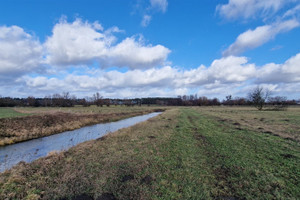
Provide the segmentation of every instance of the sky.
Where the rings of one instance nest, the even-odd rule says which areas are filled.
[[[195,94],[211,98],[216,97],[222,100],[228,95],[235,97],[245,97],[253,88],[260,86],[271,91],[273,96],[285,96],[291,99],[300,99],[300,0],[131,0],[0,0],[0,96],[21,97],[35,96],[42,97],[56,93],[69,92],[79,98],[90,96],[97,92],[106,98],[176,97],[180,95]]]

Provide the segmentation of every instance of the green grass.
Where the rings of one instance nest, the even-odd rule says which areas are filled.
[[[14,117],[25,116],[29,114],[20,113],[16,111],[12,108],[2,107],[0,107],[0,118],[10,118]]]
[[[161,149],[166,154],[165,159],[161,160],[162,167],[161,171],[164,178],[159,187],[162,192],[161,196],[156,196],[155,199],[207,199],[211,198],[216,199],[228,198],[263,199],[296,199],[300,198],[300,186],[299,182],[300,174],[300,169],[299,165],[300,157],[300,149],[297,143],[285,140],[279,137],[259,133],[247,130],[238,130],[230,124],[216,121],[211,116],[203,116],[199,110],[186,109],[182,109],[179,119],[178,127],[174,132],[168,144]]]
[[[243,127],[238,127],[229,120],[225,121],[198,108],[181,108],[167,111],[161,115],[145,122],[109,135],[103,139],[84,143],[72,148],[68,151],[35,161],[31,164],[20,165],[7,172],[0,174],[0,199],[24,199],[28,198],[37,199],[41,196],[45,199],[73,198],[84,193],[96,199],[105,193],[112,195],[118,199],[258,199],[300,199],[300,146],[296,141],[284,139],[281,137],[256,131]]]
[[[299,165],[300,151],[299,145],[295,142],[285,140],[279,137],[252,131],[246,129],[242,130],[237,129],[229,123],[215,121],[211,116],[202,116],[198,110],[192,112],[194,116],[193,122],[198,129],[198,134],[205,138],[207,144],[202,147],[207,151],[206,156],[211,173],[214,175],[215,189],[210,191],[213,197],[233,197],[251,199],[299,199],[300,195],[300,186],[299,182],[300,174],[300,169]],[[191,111],[184,111],[189,113]]]

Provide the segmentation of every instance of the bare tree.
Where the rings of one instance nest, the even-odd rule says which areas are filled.
[[[286,109],[288,105],[287,102],[287,98],[283,96],[278,96],[274,97],[270,97],[268,100],[268,103],[273,106],[273,110],[284,110]]]
[[[259,110],[262,110],[265,105],[266,101],[269,97],[270,95],[270,91],[266,89],[265,89],[262,87],[258,86],[255,88],[250,92],[249,91],[248,97],[249,101]]]
[[[27,101],[29,107],[30,105],[32,107],[36,105],[36,101],[35,97],[31,96],[27,97]]]
[[[93,96],[94,102],[97,106],[101,106],[102,107],[104,103],[103,102],[102,98],[103,98],[100,94],[99,92],[95,93]]]

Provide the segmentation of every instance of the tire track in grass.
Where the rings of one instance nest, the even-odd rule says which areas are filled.
[[[197,140],[195,140],[195,136],[191,131],[194,127],[188,119],[189,113],[189,109],[186,113],[185,109],[180,109],[180,114],[178,117],[178,122],[169,140],[161,150],[160,150],[163,156],[163,160],[161,163],[161,176],[157,177],[158,185],[158,191],[160,195],[153,198],[156,199],[211,199],[209,191],[210,185],[209,181],[211,178],[205,163],[205,156],[203,156],[203,152],[199,145],[203,145]]]
[[[223,122],[217,121],[213,118],[194,109],[192,112],[194,117],[191,121],[196,126],[197,130],[210,145],[203,146],[207,157],[207,163],[214,177],[214,185],[210,191],[213,198],[218,199],[298,199],[300,194],[299,183],[300,174],[299,161],[299,147],[294,143],[285,140],[275,136],[268,136],[262,135],[253,131],[242,129],[236,129],[236,127]]]
[[[208,149],[213,148],[213,144],[209,140],[202,132],[206,132],[201,127],[205,126],[209,122],[203,123],[204,118],[197,113],[193,111],[189,111],[188,115],[187,117],[190,123],[191,127],[191,133],[198,142],[198,146],[204,151],[204,155],[206,158],[206,166],[209,170],[211,174],[211,180],[212,184],[210,187],[210,195],[215,199],[225,199],[232,200],[239,199],[238,197],[234,196],[235,190],[231,182],[228,178],[231,172],[229,168],[224,165],[220,165],[219,167],[215,167],[218,160],[227,159],[224,155],[217,153],[219,152],[214,152]]]

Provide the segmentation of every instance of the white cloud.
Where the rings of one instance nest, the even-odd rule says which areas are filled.
[[[137,40],[133,37],[125,39],[119,43],[115,44],[117,39],[111,32],[119,32],[119,28],[115,27],[109,31],[99,32],[103,30],[101,25],[96,22],[92,24],[87,22],[83,22],[79,18],[72,23],[68,23],[64,19],[54,26],[52,36],[48,37],[45,45],[48,52],[47,60],[49,64],[63,66],[86,64],[96,61],[101,65],[105,67],[110,66],[125,67],[134,68],[151,67],[163,64],[171,50],[161,45],[151,46],[153,45],[144,45],[143,40]]]
[[[135,6],[141,9],[143,14],[143,17],[141,22],[141,26],[146,27],[149,25],[152,19],[152,15],[157,12],[160,12],[165,13],[167,10],[168,5],[168,1],[166,0],[149,0],[149,4],[148,7],[143,7],[141,1],[138,1],[137,5]]]
[[[295,1],[293,0],[228,0],[230,1],[226,4],[222,4],[224,5],[219,4],[216,9],[219,14],[224,17],[228,19],[236,19],[241,18],[245,19],[256,18],[257,16],[262,17],[270,16],[278,11],[285,5],[289,3]]]
[[[242,82],[254,77],[255,73],[255,64],[248,64],[247,61],[248,61],[246,57],[238,57],[230,56],[219,59],[214,60],[211,65],[207,68],[203,65],[195,69],[184,71],[181,79],[177,79],[176,82],[178,86],[183,85],[192,86],[209,85],[207,84],[218,83],[226,84],[231,83],[237,83]]]
[[[272,63],[264,65],[264,66],[257,70],[257,78],[256,82],[261,83],[287,83],[300,82],[300,67],[299,69],[300,63],[300,53],[296,55],[287,60],[284,64],[276,64]]]
[[[247,59],[244,57],[226,57],[214,61],[209,67],[201,66],[199,68],[190,70],[181,70],[167,66],[160,68],[155,68],[144,70],[137,69],[125,72],[113,71],[106,72],[99,70],[91,75],[74,75],[76,74],[67,75],[64,79],[52,78],[47,78],[43,76],[37,77],[24,77],[23,81],[25,82],[26,88],[32,91],[34,90],[43,91],[57,91],[59,87],[64,91],[74,92],[78,93],[94,91],[102,91],[107,95],[118,94],[118,90],[122,95],[122,91],[127,91],[126,94],[133,94],[131,93],[152,95],[146,91],[160,91],[162,92],[157,94],[169,94],[175,95],[182,94],[192,88],[196,88],[203,87],[207,90],[217,90],[220,86],[224,87],[233,84],[240,84],[247,80],[248,80],[255,76],[255,65],[247,63]],[[121,96],[116,95],[115,97],[134,97],[132,96]]]
[[[140,93],[147,94],[151,94],[147,91],[161,91],[157,94],[172,86],[172,82],[177,72],[177,71],[169,66],[164,67],[159,69],[149,69],[144,71],[140,70],[136,70],[128,71],[123,73],[115,70],[113,71],[106,72],[99,70],[93,75],[76,75],[72,74],[68,75],[62,79],[54,78],[48,78],[44,76],[32,77],[28,76],[24,76],[22,81],[25,83],[24,90],[33,91],[37,91],[37,93],[46,92],[51,92],[49,93],[68,91],[78,93],[90,93],[94,91],[100,91],[103,93],[113,95],[111,94],[115,94],[114,98],[115,97],[135,97],[133,96],[127,96],[121,95],[125,90],[127,94],[130,90],[130,94],[136,92],[139,97]],[[117,95],[119,91],[120,95]]]
[[[147,27],[149,24],[152,18],[150,15],[144,15],[143,19],[141,23],[141,24],[143,27]]]
[[[269,63],[260,67],[250,63],[246,57],[229,56],[214,60],[209,66],[202,65],[197,68],[188,70],[175,68],[170,66],[154,67],[158,65],[163,65],[170,50],[160,45],[146,45],[142,37],[138,38],[129,37],[119,42],[113,34],[121,31],[116,27],[105,30],[98,22],[93,23],[83,22],[78,19],[71,23],[64,21],[59,22],[53,29],[53,35],[49,37],[44,45],[47,51],[43,51],[43,45],[33,36],[17,26],[5,27],[0,27],[0,70],[1,84],[0,93],[10,96],[42,96],[59,92],[68,91],[81,97],[100,91],[104,97],[135,97],[158,96],[174,96],[193,93],[197,90],[199,96],[205,95],[211,97],[216,96],[221,97],[230,94],[241,94],[254,84],[261,84],[274,89],[276,93],[292,94],[300,90],[295,87],[300,85],[300,53],[290,58],[282,64]],[[289,20],[284,22],[280,22],[267,26],[260,27],[240,35],[235,43],[231,47],[233,52],[233,46],[239,50],[238,45],[252,48],[267,41],[266,36],[273,37],[277,34],[300,25],[297,21]],[[92,68],[87,65],[80,65],[95,61],[105,66],[130,66],[127,72],[121,72],[116,70],[108,71]],[[43,56],[45,56],[48,64],[62,65],[62,69],[49,77],[41,73],[41,64],[44,63]],[[72,74],[62,70],[71,65],[79,65]],[[36,72],[34,76],[31,75]]]
[[[168,1],[166,0],[150,0],[151,8],[156,9],[157,9],[162,12],[165,13],[167,9],[168,3]]]
[[[292,8],[285,12],[285,15],[284,13],[283,18],[292,17],[298,15],[299,17],[300,12],[299,14],[300,8],[300,4],[298,4],[298,5]]]
[[[202,65],[195,69],[185,70],[167,66],[160,68],[153,68],[144,70],[138,69],[121,72],[116,70],[110,71],[105,71],[98,69],[90,73],[83,73],[78,69],[80,73],[74,72],[61,77],[49,77],[41,75],[36,77],[24,76],[18,80],[19,94],[25,94],[26,96],[33,94],[43,96],[59,92],[68,91],[80,97],[90,96],[98,90],[104,97],[115,97],[122,98],[156,96],[174,96],[188,94],[193,94],[197,91],[198,96],[203,96],[224,98],[226,95],[231,94],[235,96],[245,96],[251,88],[258,84],[273,90],[275,95],[280,94],[295,96],[295,92],[300,91],[294,86],[300,84],[300,53],[281,64],[270,63],[260,67],[250,63],[246,57],[238,57],[232,56],[220,58],[213,61],[210,66],[206,66]],[[8,89],[1,87],[0,93]]]
[[[43,50],[42,46],[38,40],[31,35],[27,33],[21,28],[17,26],[5,27],[7,26],[1,26],[0,29],[0,76],[2,80],[7,79],[7,76],[12,76],[16,77],[28,72],[38,72],[42,59]]]
[[[170,50],[161,45],[151,46],[152,45],[144,46],[142,41],[137,41],[133,38],[127,38],[115,46],[111,48],[108,55],[109,59],[103,61],[111,66],[128,66],[132,68],[144,68],[156,66],[161,64],[165,61],[167,56],[170,52]]]
[[[223,53],[224,56],[234,55],[238,55],[247,50],[256,48],[271,40],[275,38],[277,34],[290,31],[291,30],[299,26],[300,24],[296,19],[292,19],[286,21],[278,22],[268,25],[260,26],[253,30],[248,30],[238,36],[235,42],[226,49]]]

